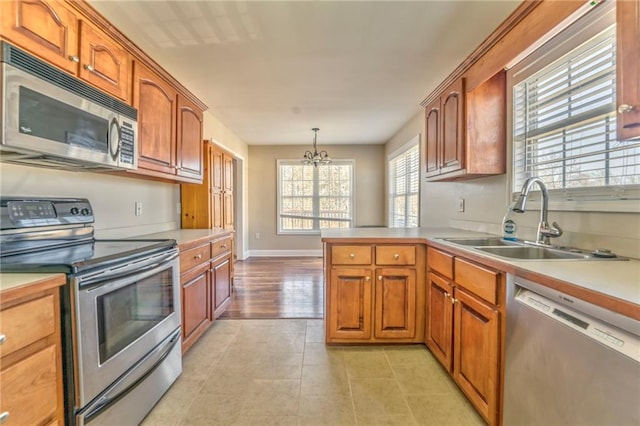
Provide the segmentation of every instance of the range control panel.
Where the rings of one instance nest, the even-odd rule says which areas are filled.
[[[0,229],[4,230],[11,229],[18,229],[34,227],[73,224],[89,224],[94,222],[94,217],[92,207],[87,199],[45,199],[0,197]]]

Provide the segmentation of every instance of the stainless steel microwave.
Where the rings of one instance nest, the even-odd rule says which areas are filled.
[[[2,41],[1,72],[1,126],[0,161],[64,169],[137,169],[137,110],[17,48]]]

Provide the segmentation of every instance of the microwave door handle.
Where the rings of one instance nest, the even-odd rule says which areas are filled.
[[[113,160],[116,161],[120,150],[121,140],[121,132],[119,124],[117,118],[113,117],[110,123],[109,129],[108,142],[109,148],[109,152]],[[115,153],[114,150],[114,145],[115,147]]]
[[[106,390],[103,394],[90,403],[80,414],[86,423],[92,418],[96,416],[130,392],[155,371],[155,370],[164,360],[175,346],[180,340],[181,328],[178,328],[173,334],[157,347],[148,354],[123,376]]]

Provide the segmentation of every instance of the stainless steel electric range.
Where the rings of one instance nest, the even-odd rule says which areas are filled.
[[[65,420],[68,425],[138,425],[181,372],[181,324],[178,251],[174,240],[142,240],[138,239],[106,240],[94,239],[93,210],[88,200],[71,198],[46,199],[25,197],[0,197],[0,272],[61,272],[67,274],[67,283],[61,290],[64,379],[65,383]]]

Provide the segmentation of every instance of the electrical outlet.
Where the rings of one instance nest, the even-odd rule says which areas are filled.
[[[135,202],[135,216],[141,216],[142,214],[142,202]]]
[[[255,239],[258,240],[262,237],[261,236],[260,233],[255,233]]]
[[[465,210],[465,199],[463,198],[459,198],[458,201],[458,211],[460,212],[464,212]]]

